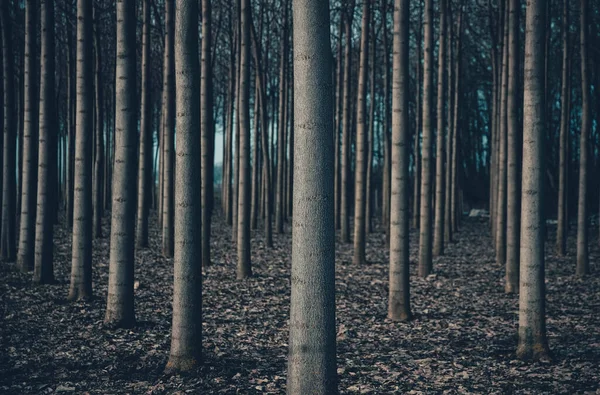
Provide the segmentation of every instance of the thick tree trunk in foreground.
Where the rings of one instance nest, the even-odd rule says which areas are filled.
[[[588,14],[588,0],[581,0],[580,7],[580,43],[581,65],[581,79],[582,99],[580,149],[579,178],[578,216],[577,229],[577,259],[576,272],[578,276],[583,276],[590,273],[589,261],[588,244],[587,196],[588,164],[589,150],[588,143],[591,127],[590,88],[588,51],[588,31],[589,27]]]
[[[418,272],[420,277],[425,277],[431,273],[432,269],[432,198],[431,194],[432,188],[431,182],[432,174],[432,165],[433,129],[432,121],[433,93],[433,0],[425,0],[424,37],[424,64],[422,125],[423,129],[421,172],[421,195],[419,245],[419,265]]]
[[[201,362],[202,342],[202,238],[200,216],[202,212],[201,195],[201,138],[198,108],[200,104],[200,82],[198,58],[198,2],[194,0],[177,0],[176,8],[175,55],[176,59],[177,111],[176,124],[179,143],[176,148],[176,169],[175,192],[177,196],[177,204],[175,210],[175,238],[173,311],[170,354],[166,371],[188,371],[194,369]]]
[[[549,352],[546,335],[545,316],[544,246],[544,216],[543,212],[544,170],[545,112],[544,89],[544,24],[539,22],[545,20],[546,0],[529,0],[526,12],[524,102],[523,139],[523,168],[520,255],[521,259],[520,273],[519,320],[519,343],[516,355],[522,359],[547,359]]]
[[[319,0],[293,0],[294,49],[294,110],[295,150],[292,257],[290,331],[288,365],[287,392],[294,395],[313,394],[337,394],[335,309],[335,259],[334,255],[335,233],[333,187],[334,174],[333,125],[333,108],[332,59],[329,34],[329,11],[328,2]]]
[[[21,271],[30,271],[34,268],[36,201],[37,186],[38,144],[39,101],[37,85],[37,46],[36,42],[37,32],[37,14],[38,0],[28,0],[26,4],[26,16],[24,74],[24,130],[22,144],[23,164],[21,182],[21,206],[19,246],[17,260],[17,264]],[[42,67],[47,66],[42,63]]]
[[[113,174],[113,197],[111,221],[110,258],[107,306],[104,321],[107,325],[125,328],[133,326],[135,322],[134,305],[134,274],[136,191],[137,116],[136,83],[136,48],[135,31],[136,27],[135,0],[117,0],[117,7],[116,89],[115,136],[115,160]]]
[[[93,224],[92,201],[92,170],[93,102],[93,54],[92,3],[87,0],[78,0],[77,7],[77,88],[77,112],[75,146],[73,225],[72,258],[71,277],[69,295],[69,300],[88,299],[92,297],[92,228]]]
[[[361,265],[366,263],[365,251],[366,243],[366,223],[365,219],[366,209],[366,189],[367,155],[368,145],[367,137],[368,129],[366,116],[367,82],[369,47],[369,39],[371,18],[370,13],[371,6],[369,0],[364,0],[363,5],[362,28],[358,83],[357,102],[357,110],[356,115],[357,119],[356,138],[355,196],[354,215],[354,247],[353,264]]]
[[[388,317],[395,321],[405,321],[411,319],[409,280],[409,222],[410,218],[409,203],[409,143],[410,139],[409,118],[409,0],[396,0],[394,11],[393,73],[392,112],[392,166],[391,189],[390,244],[389,292],[388,307]]]
[[[142,47],[142,79],[141,110],[138,173],[136,243],[137,248],[143,248],[148,247],[148,237],[149,215],[151,199],[151,193],[153,182],[153,173],[152,152],[153,148],[152,133],[152,115],[151,78],[151,35],[150,0],[144,0],[143,5],[143,24]]]

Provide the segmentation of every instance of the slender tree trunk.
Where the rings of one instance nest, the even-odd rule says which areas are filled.
[[[149,216],[151,198],[153,166],[152,159],[153,142],[152,141],[152,107],[151,84],[151,18],[150,13],[151,7],[150,0],[144,0],[143,5],[142,61],[142,77],[141,82],[142,86],[140,118],[140,128],[138,174],[136,244],[137,248],[143,248],[148,247],[148,238]]]
[[[520,3],[516,0],[510,0],[508,25],[509,35],[507,43],[508,53],[507,121],[507,208],[506,231],[506,270],[505,293],[514,293],[518,291],[519,285],[519,245],[520,231],[519,227],[520,207],[520,188],[521,180],[520,167],[521,147],[518,120],[518,100],[519,46],[519,13]]]
[[[343,123],[342,115],[343,105],[343,77],[344,73],[343,66],[343,33],[344,29],[343,22],[343,10],[340,14],[339,35],[336,68],[336,84],[335,107],[334,150],[334,199],[334,207],[335,229],[340,229],[340,214],[341,192],[341,171],[340,167],[341,162],[340,147],[340,133]],[[292,147],[291,151],[293,151],[293,144]]]
[[[0,253],[0,258],[5,261],[14,261],[16,257],[16,148],[17,125],[16,120],[17,109],[15,97],[14,74],[14,56],[12,46],[12,31],[8,1],[4,1],[2,7],[2,29],[4,72],[4,95],[3,166],[2,189],[2,207]]]
[[[421,148],[420,139],[421,141],[423,103],[422,97],[423,68],[421,64],[420,54],[422,54],[422,29],[423,25],[421,0],[418,0],[419,4],[419,20],[417,32],[417,51],[418,57],[417,61],[416,74],[417,75],[416,82],[417,89],[416,94],[416,128],[414,138],[414,173],[413,196],[413,209],[412,224],[415,229],[419,229],[420,225],[420,199],[421,171]]]
[[[287,128],[286,110],[287,88],[287,78],[286,69],[288,44],[287,13],[287,2],[283,1],[284,12],[283,27],[281,41],[279,88],[279,116],[278,127],[277,150],[277,173],[275,219],[275,226],[277,233],[283,233],[284,229],[283,225],[284,219],[284,172],[285,152],[286,148],[285,143],[285,136]]]
[[[462,71],[461,64],[463,25],[462,23],[464,10],[462,2],[459,6],[460,7],[457,25],[457,38],[454,67],[454,80],[453,123],[454,121],[453,129],[452,146],[453,144],[451,163],[452,170],[451,195],[452,193],[451,208],[451,220],[453,232],[458,232],[458,222],[461,215],[458,202],[459,198],[458,172],[459,164],[459,128],[461,124],[459,121],[462,96],[461,93],[461,73]]]
[[[53,206],[52,201],[53,176],[50,165],[54,158],[55,122],[54,91],[55,87],[54,24],[54,2],[50,0],[42,0],[40,12],[41,20],[41,58],[40,81],[39,132],[37,192],[37,203],[35,237],[34,266],[34,282],[41,284],[48,284],[54,282],[53,269],[53,228],[51,212]]]
[[[67,40],[68,44],[67,55],[67,63],[68,99],[68,125],[69,127],[67,160],[68,164],[67,183],[67,201],[66,214],[68,227],[72,228],[73,224],[74,183],[75,175],[75,145],[76,125],[75,121],[76,115],[76,56],[73,56],[73,47],[77,45],[73,43],[73,35],[71,31],[71,24],[67,22]]]
[[[373,189],[372,185],[374,184],[372,180],[373,176],[373,161],[375,136],[374,132],[375,126],[375,82],[376,60],[376,35],[374,29],[372,29],[371,38],[371,67],[369,80],[370,88],[370,99],[369,108],[367,145],[368,149],[366,169],[365,220],[366,233],[372,233],[373,229],[372,223],[373,201]]]
[[[410,0],[396,0],[394,11],[393,74],[392,115],[392,159],[390,237],[390,255],[388,317],[395,321],[405,321],[411,319],[409,279],[409,224],[410,220],[409,201],[409,164],[410,160],[409,149],[410,132],[409,127],[409,9]]]
[[[589,150],[588,143],[591,127],[590,92],[589,64],[588,55],[588,32],[589,26],[588,15],[589,9],[588,0],[581,0],[580,5],[580,38],[581,72],[582,106],[581,115],[580,155],[579,168],[579,190],[578,211],[577,234],[577,259],[576,272],[578,276],[583,276],[589,274],[588,233],[587,206],[587,198],[588,164]]]
[[[432,168],[433,127],[432,123],[433,103],[433,0],[425,0],[424,37],[424,69],[423,92],[423,104],[422,123],[423,129],[421,179],[421,195],[419,249],[419,267],[418,271],[420,277],[425,277],[431,273],[432,269],[432,198],[431,194],[432,188],[431,182]]]
[[[201,146],[200,119],[198,111],[200,104],[200,82],[198,58],[198,2],[194,0],[177,0],[176,8],[175,53],[176,60],[177,107],[176,126],[178,135],[175,189],[178,198],[175,210],[175,238],[173,312],[170,355],[166,371],[189,371],[196,368],[201,361],[202,343],[202,238],[200,217],[202,213],[201,195],[201,184],[198,180],[201,176]]]
[[[368,146],[367,135],[368,131],[366,123],[367,74],[368,72],[369,42],[370,26],[371,21],[370,12],[371,5],[369,0],[363,0],[363,10],[359,72],[356,115],[357,119],[356,140],[355,194],[354,221],[354,247],[353,264],[361,265],[366,263],[365,249],[366,245],[366,226],[365,222],[367,155]]]
[[[252,275],[250,241],[250,185],[251,181],[250,174],[250,119],[249,115],[250,63],[250,33],[251,15],[250,0],[241,0],[241,26],[240,79],[240,117],[239,122],[240,126],[239,139],[239,169],[237,225],[237,279],[243,279]]]
[[[544,89],[544,23],[546,2],[542,0],[529,0],[526,13],[524,103],[523,138],[523,169],[520,254],[521,259],[520,274],[519,318],[519,343],[516,355],[522,359],[547,359],[549,352],[546,335],[545,314],[544,247],[544,216],[543,212],[544,170],[544,140],[545,118]]]
[[[38,150],[39,100],[37,83],[38,79],[37,58],[37,16],[38,0],[27,0],[26,5],[26,16],[24,64],[24,130],[22,144],[23,164],[21,182],[21,205],[19,246],[17,260],[18,267],[24,272],[33,270],[35,259],[35,242],[37,178]]]
[[[337,394],[335,308],[335,259],[334,255],[335,233],[333,186],[334,153],[333,148],[333,95],[331,80],[332,58],[329,35],[329,2],[310,0],[293,0],[294,50],[294,91],[296,95],[295,106],[294,129],[298,131],[294,146],[297,165],[294,172],[294,201],[292,263],[292,280],[287,390],[288,394]]]
[[[174,0],[165,0],[165,21],[166,26],[165,47],[165,76],[164,80],[165,102],[165,121],[164,136],[163,140],[164,144],[163,187],[163,233],[162,252],[165,257],[173,257],[174,241],[174,171],[174,155],[175,111],[175,78],[174,69],[175,65],[173,53],[174,51],[174,40],[175,28],[174,21],[175,17]]]
[[[445,186],[444,221],[444,243],[450,243],[453,239],[451,218],[452,200],[452,164],[451,166],[453,144],[452,143],[455,131],[453,118],[454,114],[454,105],[453,107],[454,97],[453,93],[454,85],[454,72],[453,68],[454,50],[454,42],[453,21],[452,5],[449,1],[447,8],[447,50],[448,52],[445,65],[447,72],[447,82],[446,89],[447,93],[446,100],[446,107],[445,111],[447,123],[447,136],[445,140],[445,149],[446,147],[445,158],[446,164],[444,168]]]
[[[136,190],[137,117],[136,82],[136,44],[135,33],[136,25],[135,0],[118,0],[117,6],[116,90],[115,153],[113,184],[113,197],[111,221],[110,260],[107,305],[104,322],[109,325],[124,328],[133,326],[135,322],[134,305],[134,274]]]
[[[260,163],[259,156],[259,133],[260,118],[259,113],[260,111],[259,106],[259,85],[258,76],[256,76],[255,81],[254,115],[254,122],[253,127],[254,131],[253,136],[252,172],[252,186],[251,209],[251,229],[256,229],[258,225],[258,219],[259,191],[261,187],[259,180]]]
[[[96,148],[94,166],[93,215],[94,238],[98,238],[102,237],[102,228],[103,206],[102,198],[103,194],[102,188],[103,184],[104,151],[103,142],[104,144],[103,127],[104,123],[103,104],[103,92],[102,75],[101,71],[102,63],[100,39],[100,26],[98,23],[98,11],[96,7],[94,10],[95,16],[95,27],[94,42],[96,53],[95,88],[96,97],[95,98],[96,119],[95,132],[95,140]]]
[[[232,182],[233,160],[233,153],[232,153],[234,129],[234,106],[236,94],[236,89],[235,56],[237,52],[237,42],[231,46],[229,81],[228,112],[226,144],[226,168],[225,203],[226,221],[228,225],[232,225],[233,209],[233,189]]]
[[[563,54],[562,64],[561,107],[561,113],[559,145],[559,178],[557,236],[556,245],[558,255],[566,255],[566,248],[568,232],[567,213],[568,208],[567,203],[567,196],[568,192],[567,185],[569,130],[570,116],[569,112],[570,108],[569,97],[570,83],[569,62],[570,58],[569,41],[569,1],[563,0],[562,48]]]
[[[341,234],[341,243],[350,243],[350,224],[349,220],[351,179],[350,175],[351,163],[351,133],[352,129],[351,96],[351,73],[352,35],[352,22],[354,14],[354,10],[355,0],[349,0],[347,4],[344,17],[345,21],[345,32],[346,44],[344,58],[344,94],[342,135],[341,162],[341,205],[340,212]]]
[[[211,0],[202,0],[202,30],[201,89],[200,96],[201,114],[201,134],[202,180],[202,263],[205,267],[211,265],[211,248],[210,244],[211,230],[211,223],[213,203],[213,174],[214,170],[213,155],[214,124],[213,119],[213,93],[212,82],[213,78],[211,52],[212,45],[211,28],[212,30]]]
[[[508,69],[508,60],[509,54],[508,49],[509,45],[508,36],[508,19],[509,7],[507,2],[505,7],[504,32],[501,81],[502,81],[500,92],[500,126],[498,136],[498,156],[497,160],[498,166],[498,173],[496,207],[496,228],[495,232],[496,252],[496,263],[499,265],[505,265],[506,261],[506,238],[507,188],[507,143],[508,121],[507,113]]]
[[[85,0],[78,0],[77,5],[77,118],[75,165],[73,219],[72,261],[69,300],[88,299],[92,297],[92,228],[93,224],[92,211],[92,170],[93,92],[93,35],[92,2]]]
[[[446,128],[447,122],[444,111],[446,99],[445,97],[447,80],[446,69],[447,33],[447,0],[441,0],[440,7],[440,24],[438,58],[438,71],[437,112],[436,159],[435,207],[435,218],[433,248],[433,256],[439,256],[444,254],[444,211],[446,187],[444,174],[445,160],[445,150]]]

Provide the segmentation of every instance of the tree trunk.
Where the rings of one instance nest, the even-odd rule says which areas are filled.
[[[22,164],[21,190],[20,231],[17,264],[21,271],[30,271],[34,269],[35,255],[35,242],[37,178],[38,150],[39,101],[37,83],[37,16],[38,0],[28,0],[26,4],[26,16],[24,66],[24,130],[22,144]]]
[[[507,43],[508,49],[507,130],[507,207],[506,230],[506,270],[505,293],[514,293],[518,291],[519,283],[519,245],[520,231],[519,227],[520,207],[520,194],[521,176],[520,167],[521,147],[518,120],[518,109],[519,53],[519,11],[520,5],[518,0],[510,0],[508,25],[509,35]]]
[[[454,114],[454,105],[453,107],[454,97],[453,93],[454,85],[454,72],[453,68],[454,54],[454,45],[453,16],[451,2],[447,5],[447,50],[448,52],[445,65],[447,76],[446,93],[447,91],[445,112],[447,123],[447,136],[445,140],[446,145],[444,173],[445,180],[444,227],[444,243],[450,243],[453,239],[451,218],[452,200],[452,164],[451,166],[453,144],[452,143],[455,131],[453,118]]]
[[[163,233],[162,252],[165,257],[172,257],[174,248],[174,193],[174,157],[175,109],[175,103],[176,97],[175,92],[174,55],[173,57],[175,27],[174,23],[175,15],[174,0],[165,0],[165,22],[166,26],[165,47],[165,76],[164,80],[165,102],[165,121],[164,136],[163,140],[164,144],[163,187]]]
[[[4,1],[2,7],[2,29],[4,72],[4,95],[3,166],[2,189],[2,207],[0,253],[0,258],[5,261],[14,261],[16,257],[16,144],[17,127],[15,118],[16,114],[15,89],[13,77],[15,73],[12,44],[12,32],[9,7],[9,1]]]
[[[255,82],[254,115],[254,120],[253,127],[254,131],[253,136],[252,172],[252,186],[251,209],[251,229],[257,229],[258,225],[258,217],[259,193],[261,186],[259,182],[260,161],[259,154],[260,150],[259,143],[259,137],[260,118],[259,114],[260,110],[259,105],[259,79],[256,75]]]
[[[113,196],[111,222],[110,259],[107,305],[104,323],[114,327],[127,328],[135,324],[134,303],[134,286],[136,187],[137,122],[136,83],[136,25],[135,0],[120,0],[117,4],[117,26],[116,71],[115,155],[113,179]]]
[[[102,198],[104,149],[103,145],[104,141],[103,130],[104,119],[103,108],[103,87],[101,75],[102,59],[101,55],[100,34],[100,27],[98,23],[98,9],[94,8],[95,18],[95,27],[94,42],[96,53],[95,88],[96,97],[95,104],[96,111],[95,140],[96,148],[94,166],[93,209],[93,219],[94,237],[98,238],[102,237],[102,227],[103,205]]]
[[[416,71],[416,119],[416,128],[414,138],[414,172],[412,225],[415,229],[419,229],[420,225],[420,199],[421,171],[421,143],[420,145],[422,126],[422,103],[422,90],[423,70],[420,59],[418,57]],[[419,0],[419,21],[417,29],[417,57],[422,53],[422,29],[423,25],[422,14],[422,2]]]
[[[341,201],[340,205],[341,243],[350,243],[350,224],[349,220],[351,179],[350,175],[351,165],[351,133],[352,129],[351,125],[352,121],[351,104],[351,85],[352,23],[354,11],[355,0],[349,0],[346,5],[345,16],[345,31],[346,45],[344,57],[344,94],[342,136],[341,161]]]
[[[444,210],[446,189],[444,172],[445,162],[445,150],[446,128],[447,122],[444,111],[446,98],[445,99],[447,79],[446,68],[447,34],[447,0],[441,0],[440,7],[440,24],[438,58],[437,122],[436,147],[436,172],[435,195],[435,220],[434,231],[433,252],[434,256],[439,256],[444,254]]]
[[[366,264],[365,247],[366,247],[365,222],[367,155],[368,146],[367,135],[368,131],[366,123],[367,122],[366,115],[367,81],[369,50],[369,39],[371,19],[370,14],[371,5],[369,0],[363,0],[363,8],[361,42],[357,99],[356,118],[357,116],[356,143],[355,192],[354,219],[354,247],[353,264],[358,265]]]
[[[419,277],[425,277],[431,273],[432,269],[432,198],[431,193],[432,189],[431,180],[432,171],[431,167],[432,157],[433,135],[432,115],[433,105],[433,0],[425,0],[424,37],[424,64],[422,125],[423,129],[421,177],[421,195],[419,249]]]
[[[462,22],[464,9],[462,3],[459,6],[459,15],[457,25],[457,38],[454,67],[454,87],[453,118],[454,126],[453,124],[452,153],[451,163],[452,171],[451,193],[452,195],[451,220],[453,232],[458,232],[458,221],[462,214],[459,210],[460,205],[458,204],[459,196],[458,174],[459,162],[459,156],[458,152],[459,146],[459,128],[461,124],[459,121],[460,114],[459,110],[462,106],[461,102],[462,98],[461,91],[461,74],[462,70],[461,63],[462,44],[463,26]]]
[[[376,60],[376,35],[374,30],[372,28],[370,49],[371,53],[371,67],[369,80],[370,88],[369,96],[370,96],[368,124],[367,146],[368,148],[366,170],[365,218],[366,233],[372,233],[373,229],[372,223],[373,201],[373,164],[375,133],[374,134],[375,127],[375,82]]]
[[[150,0],[144,0],[143,5],[142,61],[142,74],[141,83],[142,85],[140,118],[140,135],[138,172],[136,245],[139,248],[143,248],[148,247],[148,237],[149,215],[151,199],[153,166],[152,157],[153,146],[152,135],[152,113],[151,78],[151,31]]]
[[[557,220],[557,238],[556,243],[557,253],[562,256],[566,255],[568,231],[567,213],[568,209],[567,202],[567,196],[568,192],[567,185],[569,133],[570,115],[569,91],[570,89],[570,76],[569,63],[570,59],[569,38],[569,1],[563,0],[562,48],[563,54],[562,64],[561,107],[561,113],[559,145],[559,182]]]
[[[92,161],[93,101],[93,35],[92,2],[85,0],[78,0],[77,5],[77,118],[76,123],[77,127],[75,141],[76,146],[75,159],[73,221],[72,262],[69,300],[91,299],[92,295],[92,228],[93,224],[92,211]]]
[[[332,58],[329,35],[329,9],[328,2],[312,0],[293,0],[294,50],[294,90],[296,97],[294,109],[294,130],[298,131],[294,145],[296,165],[294,173],[294,204],[292,255],[290,329],[287,387],[288,394],[337,394],[335,307],[335,258],[334,254],[335,234],[333,187],[334,176],[333,125]]]
[[[173,309],[170,356],[166,368],[169,372],[188,371],[197,368],[201,361],[202,343],[202,238],[200,217],[202,213],[201,194],[201,146],[200,119],[198,111],[200,104],[200,82],[198,58],[198,2],[194,0],[177,0],[176,8],[175,54],[176,60],[177,109],[176,126],[178,135],[175,189],[178,197],[175,212],[175,233]]]
[[[410,156],[408,147],[410,138],[409,123],[409,84],[410,80],[409,69],[409,0],[396,0],[394,11],[393,73],[392,142],[391,214],[390,221],[390,256],[388,317],[395,321],[406,321],[411,319],[409,279],[409,223],[410,219],[409,202],[409,168]]]
[[[343,66],[343,33],[344,29],[343,22],[343,11],[340,11],[340,18],[337,56],[336,63],[336,72],[335,79],[336,83],[335,104],[335,116],[334,139],[334,206],[335,230],[340,229],[340,213],[341,191],[341,171],[340,167],[341,162],[340,147],[340,133],[343,122],[342,116],[343,104],[343,77],[344,73]],[[293,144],[290,149],[293,151]]]
[[[67,77],[68,85],[67,90],[68,122],[68,143],[67,160],[68,164],[67,177],[67,201],[66,214],[68,227],[72,229],[73,223],[74,184],[75,172],[75,145],[76,125],[75,121],[76,115],[76,56],[73,56],[73,46],[77,46],[73,42],[73,35],[71,31],[71,24],[67,22],[67,40],[68,44],[67,53]]]
[[[240,97],[239,122],[240,128],[239,137],[239,169],[237,227],[237,280],[243,279],[252,276],[250,241],[250,200],[251,194],[250,185],[251,181],[250,174],[250,116],[249,112],[250,66],[250,33],[251,15],[250,0],[241,0],[241,30],[240,75]]]
[[[284,167],[286,146],[285,145],[285,136],[287,129],[286,109],[287,89],[287,77],[286,70],[288,41],[287,18],[287,2],[283,2],[284,12],[283,27],[281,41],[279,88],[279,116],[278,127],[277,150],[277,174],[276,191],[275,226],[277,233],[283,233],[284,229],[283,225],[284,219]]]
[[[542,0],[529,0],[526,12],[525,58],[524,75],[523,168],[520,255],[521,259],[520,274],[519,318],[519,343],[516,355],[522,359],[547,359],[549,352],[546,335],[545,316],[544,246],[544,217],[543,213],[544,169],[544,143],[545,121],[544,86],[544,24],[539,21],[544,21],[546,2]]]
[[[580,155],[579,168],[579,187],[578,210],[577,235],[577,259],[576,272],[578,276],[583,276],[590,273],[588,247],[587,193],[587,181],[589,148],[588,143],[591,126],[590,95],[589,63],[588,56],[588,46],[587,41],[589,36],[588,31],[589,26],[588,15],[588,0],[581,0],[580,5],[580,38],[581,72],[582,106],[581,115]]]

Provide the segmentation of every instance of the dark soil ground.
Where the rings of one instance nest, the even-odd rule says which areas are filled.
[[[252,245],[254,277],[246,281],[235,281],[235,250],[228,227],[217,217],[214,226],[213,249],[214,265],[204,271],[204,364],[196,373],[186,376],[167,376],[163,372],[168,357],[170,341],[172,279],[172,262],[160,256],[160,236],[154,224],[150,249],[137,251],[135,275],[139,285],[135,292],[137,326],[129,330],[113,330],[103,327],[108,271],[109,240],[104,238],[94,241],[94,300],[88,303],[67,303],[71,248],[70,233],[60,226],[56,228],[55,265],[56,285],[33,286],[30,275],[16,272],[14,263],[0,263],[0,393],[15,394],[64,392],[101,394],[130,393],[168,394],[177,393],[283,393],[285,389],[289,301],[290,233],[275,236],[275,249],[264,249],[261,232],[255,233]],[[592,275],[581,280],[574,276],[574,234],[570,241],[568,258],[558,258],[554,253],[552,231],[547,246],[547,327],[553,362],[525,363],[515,360],[518,298],[504,294],[503,268],[495,264],[488,224],[482,220],[468,219],[443,257],[434,259],[435,274],[426,279],[416,278],[416,266],[411,268],[412,307],[416,317],[411,323],[393,323],[386,319],[387,303],[388,253],[382,232],[369,235],[366,267],[351,266],[352,246],[337,243],[337,284],[338,372],[340,393],[600,393],[600,253],[594,235],[591,250]],[[411,258],[416,265],[417,241],[413,233]]]

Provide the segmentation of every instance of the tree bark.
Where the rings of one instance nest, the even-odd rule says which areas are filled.
[[[140,118],[140,128],[138,174],[136,244],[137,248],[143,248],[148,247],[148,238],[149,216],[151,197],[151,193],[153,182],[153,171],[152,153],[153,149],[152,132],[151,60],[151,19],[150,12],[151,8],[150,0],[144,0],[143,5],[142,61],[142,75],[141,82],[142,86]]]
[[[544,169],[544,139],[545,121],[544,86],[544,25],[546,4],[545,0],[530,0],[527,5],[526,16],[524,83],[523,157],[523,169],[520,252],[521,262],[520,273],[519,320],[519,340],[517,356],[522,359],[547,359],[550,355],[546,336],[545,313],[544,248],[544,217],[543,213]]]
[[[189,371],[197,367],[201,361],[202,343],[202,238],[200,217],[202,213],[200,176],[201,170],[201,144],[200,119],[198,111],[200,104],[200,82],[198,58],[198,2],[194,0],[177,0],[176,8],[175,53],[176,63],[177,107],[176,125],[178,136],[178,143],[176,149],[176,172],[175,189],[177,196],[177,204],[175,210],[175,234],[173,311],[170,355],[166,368],[168,372]]]
[[[110,326],[126,328],[135,325],[134,300],[134,286],[136,187],[137,122],[136,77],[136,27],[135,0],[117,0],[117,29],[116,68],[115,157],[113,175],[113,196],[111,222],[110,253],[107,305],[104,322]]]
[[[410,220],[409,201],[409,164],[410,160],[409,147],[410,136],[409,123],[409,84],[410,80],[409,69],[409,0],[396,0],[394,11],[393,74],[392,115],[392,162],[390,236],[390,255],[388,317],[395,321],[406,321],[411,319],[410,299],[409,262],[409,224]]]
[[[26,16],[24,64],[24,130],[22,144],[22,164],[21,190],[20,231],[17,264],[21,271],[30,271],[34,269],[35,255],[36,198],[37,190],[38,139],[39,111],[38,82],[37,53],[37,16],[38,0],[27,0],[26,5]]]
[[[366,115],[367,81],[369,50],[369,40],[371,17],[370,18],[371,6],[369,0],[363,0],[363,10],[360,55],[357,100],[356,115],[357,119],[356,138],[355,194],[354,217],[354,247],[353,264],[358,265],[366,264],[365,248],[366,246],[366,225],[365,221],[367,156],[368,145],[367,136],[368,131],[366,123]]]
[[[92,168],[93,94],[93,35],[92,2],[85,0],[78,0],[77,5],[77,110],[75,146],[73,225],[72,260],[69,300],[91,299],[92,295],[92,228],[93,224],[92,201]]]
[[[432,189],[431,180],[432,171],[431,166],[432,159],[433,133],[432,121],[433,99],[433,0],[425,0],[424,37],[424,69],[423,92],[423,104],[422,123],[423,129],[421,177],[421,196],[419,246],[419,267],[418,272],[420,277],[425,277],[431,273],[432,269],[432,198],[431,193]]]
[[[287,389],[288,394],[337,394],[335,307],[335,259],[334,255],[335,233],[333,186],[333,105],[332,58],[329,34],[329,2],[314,0],[293,0],[294,50],[294,90],[296,98],[294,102],[294,128],[297,132],[294,146],[296,165],[294,172],[294,204],[292,254],[290,332]]]
[[[580,5],[580,44],[581,66],[581,78],[582,100],[579,173],[578,221],[577,224],[577,259],[576,272],[578,276],[583,276],[589,274],[590,270],[589,264],[588,241],[587,194],[589,143],[588,141],[591,128],[590,93],[589,65],[588,54],[588,30],[589,26],[588,17],[588,0],[581,0]]]
[[[287,129],[286,109],[287,89],[288,86],[287,81],[286,67],[287,61],[288,41],[287,16],[287,2],[283,2],[284,11],[281,41],[279,88],[279,116],[278,127],[277,150],[277,172],[275,212],[275,226],[277,233],[283,233],[284,229],[283,225],[284,219],[284,165],[286,153],[285,136]]]
[[[102,228],[103,204],[102,198],[103,194],[102,188],[103,184],[104,151],[103,142],[104,144],[103,127],[104,123],[103,104],[103,96],[102,71],[101,73],[102,61],[100,39],[100,27],[98,23],[98,4],[94,10],[95,16],[95,27],[94,42],[96,54],[95,87],[95,109],[96,113],[95,136],[95,140],[96,148],[94,164],[93,211],[93,229],[94,237],[98,238],[102,237]]]
[[[239,139],[239,169],[237,227],[237,280],[243,279],[252,276],[250,241],[250,200],[251,194],[250,185],[251,181],[250,174],[250,118],[249,114],[250,64],[250,19],[251,15],[250,0],[241,0],[241,36],[240,69],[240,101],[239,122],[240,126]]]

